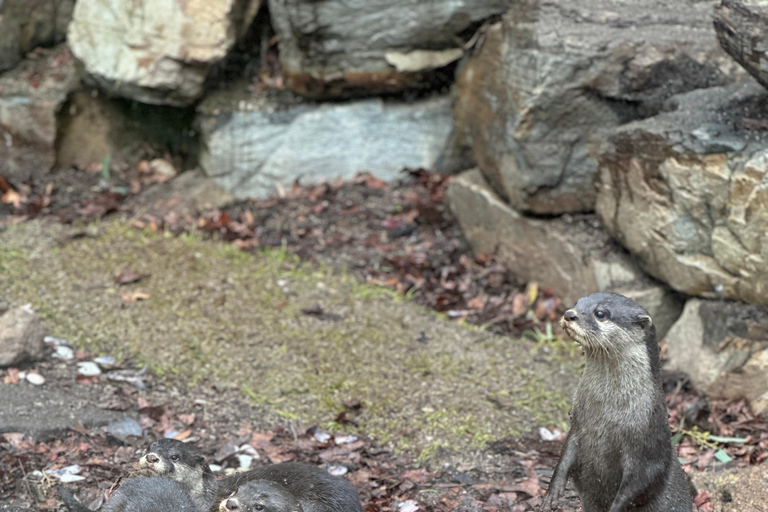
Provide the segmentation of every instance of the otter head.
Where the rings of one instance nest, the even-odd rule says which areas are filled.
[[[621,295],[610,293],[597,293],[579,299],[574,308],[567,310],[561,320],[560,325],[568,335],[582,346],[588,357],[621,357],[642,348],[646,350],[651,362],[657,362],[653,367],[658,367],[658,348],[653,322],[647,311],[633,300]]]
[[[256,480],[243,485],[234,493],[219,504],[219,512],[304,512],[296,497],[280,484],[265,480]]]
[[[206,481],[214,478],[204,457],[188,446],[180,441],[171,439],[161,439],[151,444],[148,451],[138,462],[139,473],[149,476],[162,476],[178,482],[194,494],[203,494],[206,489]]]

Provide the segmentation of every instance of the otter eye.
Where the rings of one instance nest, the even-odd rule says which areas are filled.
[[[255,510],[260,511],[264,510],[265,506],[261,504],[257,504],[255,507]]]
[[[179,455],[175,454],[172,454],[170,457],[171,460],[174,461],[178,461],[179,459]]]
[[[595,310],[594,314],[596,318],[600,319],[604,319],[608,316],[606,311],[602,309],[597,309],[599,310]]]

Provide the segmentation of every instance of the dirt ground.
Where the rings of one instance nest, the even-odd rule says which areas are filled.
[[[238,448],[248,444],[259,454],[253,465],[292,460],[314,463],[344,474],[357,488],[368,512],[403,510],[534,510],[557,460],[579,362],[578,350],[560,336],[554,323],[563,309],[558,297],[533,283],[521,283],[491,255],[470,255],[444,199],[447,178],[419,170],[405,175],[402,184],[388,185],[372,177],[285,191],[280,199],[240,202],[202,211],[171,207],[156,192],[173,184],[150,185],[130,169],[107,185],[94,172],[69,170],[52,181],[26,185],[18,205],[0,204],[0,289],[0,308],[31,303],[52,334],[77,348],[72,361],[48,359],[29,368],[4,370],[2,390],[28,403],[37,388],[19,378],[18,371],[37,371],[47,379],[43,388],[58,395],[44,400],[47,419],[27,419],[58,426],[29,432],[0,415],[0,502],[27,510],[56,510],[59,505],[54,471],[77,465],[84,480],[68,484],[89,507],[99,506],[110,488],[157,436],[174,436],[194,443],[224,471],[239,465]],[[701,397],[677,375],[665,379],[679,454],[687,472],[755,464],[768,455],[765,423],[751,415],[745,403],[721,403]],[[93,378],[77,375],[77,365],[96,356],[114,356],[116,366]],[[142,428],[142,437],[115,436],[115,417],[133,419]],[[84,425],[63,413],[57,423],[52,412],[76,402],[83,408]],[[732,446],[709,442],[696,431],[748,439]],[[562,504],[565,511],[578,511],[578,500],[572,492]],[[696,497],[701,511],[711,510],[707,494]]]

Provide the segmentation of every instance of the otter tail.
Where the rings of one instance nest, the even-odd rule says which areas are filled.
[[[71,512],[93,512],[93,511],[80,503],[75,496],[66,489],[62,484],[57,487],[59,494],[67,509]]]

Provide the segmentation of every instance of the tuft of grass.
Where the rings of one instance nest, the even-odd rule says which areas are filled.
[[[110,169],[111,159],[111,153],[107,153],[103,158],[102,163],[102,167],[101,171],[102,179],[107,182],[111,180],[111,173]]]

